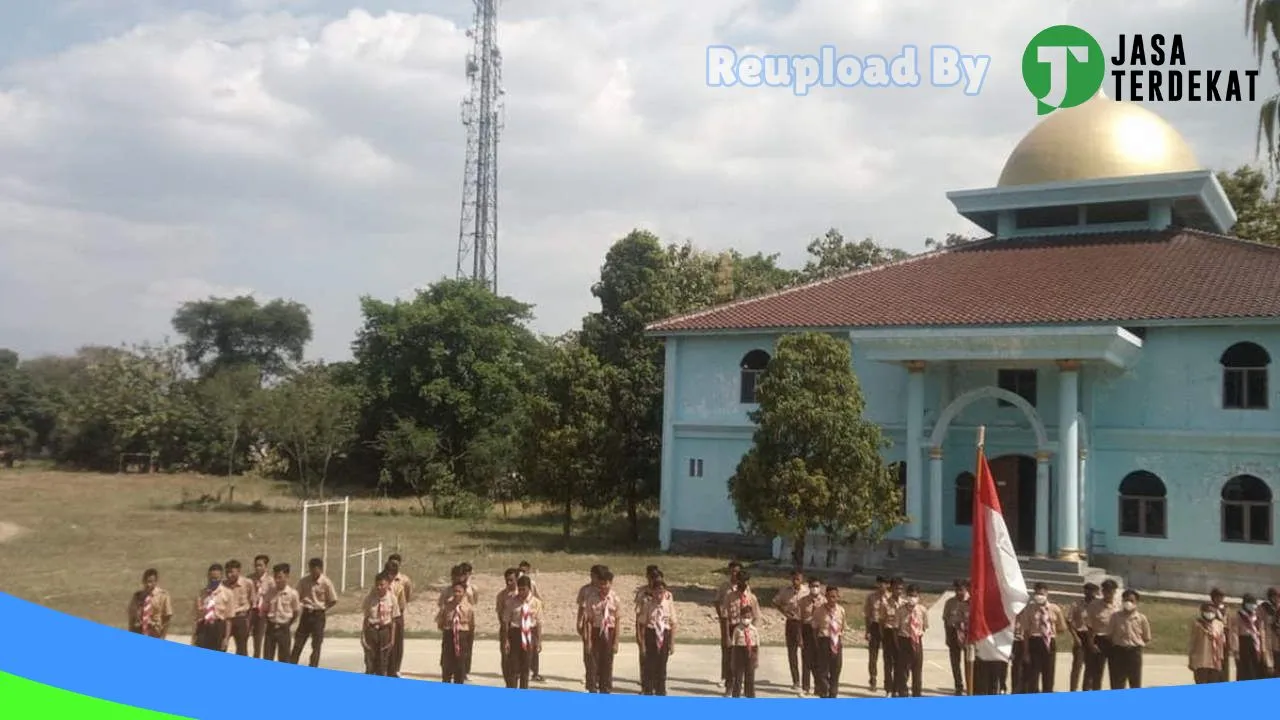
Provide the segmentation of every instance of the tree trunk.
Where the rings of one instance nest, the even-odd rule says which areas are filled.
[[[573,497],[571,492],[567,492],[564,501],[563,528],[563,537],[567,544],[571,537],[572,519],[572,509]]]
[[[234,461],[236,449],[238,444],[239,430],[239,425],[237,422],[233,430],[230,448],[228,458],[228,477],[234,475]]]
[[[638,511],[638,496],[637,483],[630,480],[627,484],[626,507],[630,536],[632,543],[639,543],[640,537]]]
[[[806,534],[802,533],[793,538],[792,558],[794,570],[803,570],[804,566],[804,554],[806,549],[807,539]]]

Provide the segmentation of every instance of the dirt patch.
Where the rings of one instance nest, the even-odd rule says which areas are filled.
[[[576,609],[575,601],[580,587],[588,581],[586,574],[558,573],[539,573],[535,577],[544,605],[544,633],[555,638],[575,635]],[[672,589],[679,635],[687,639],[710,640],[719,638],[719,626],[712,603],[716,589],[706,586],[677,584]],[[425,585],[415,577],[415,595],[406,613],[406,632],[436,631],[435,616],[438,597],[444,585],[444,578],[434,578]],[[478,623],[481,634],[492,634],[498,626],[494,609],[497,593],[503,586],[502,577],[495,575],[476,575],[473,579],[478,599]],[[763,617],[758,621],[762,643],[780,644],[785,642],[785,622],[782,615],[770,606],[775,590],[764,590],[759,592]],[[623,603],[624,610],[621,619],[623,639],[634,638],[634,593],[643,583],[643,577],[636,575],[615,576],[614,587]],[[356,632],[362,627],[359,614],[345,612],[330,619],[328,627],[340,632]],[[854,618],[856,608],[860,608],[862,593],[844,597],[846,608]]]
[[[25,532],[24,528],[12,523],[0,521],[0,543],[4,543],[13,539]]]

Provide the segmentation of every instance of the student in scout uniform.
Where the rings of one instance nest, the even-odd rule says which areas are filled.
[[[528,577],[530,581],[531,591],[532,596],[536,598],[540,601],[542,600],[536,581],[533,575],[531,564],[527,561],[521,561],[518,566],[520,573],[520,577]],[[531,660],[531,678],[533,682],[543,682],[543,678],[540,674],[540,644],[533,652]]]
[[[662,573],[657,571],[637,611],[636,628],[641,657],[642,694],[660,696],[667,695],[666,685],[669,656],[674,653],[674,643],[676,631],[676,620],[673,598],[668,590]]]
[[[596,687],[593,672],[594,664],[590,649],[587,609],[593,595],[597,593],[597,586],[601,574],[606,568],[601,565],[595,565],[590,568],[590,582],[579,589],[576,599],[577,612],[576,629],[582,641],[582,652],[584,672],[584,685],[588,693],[595,693]]]
[[[128,625],[130,632],[164,640],[167,635],[168,628],[172,617],[172,603],[168,592],[158,587],[158,570],[148,568],[142,575],[142,589],[134,593],[128,606]]]
[[[499,626],[500,630],[505,628],[503,654],[511,660],[511,675],[507,681],[507,688],[529,689],[532,660],[541,645],[541,625],[542,603],[532,592],[532,579],[521,575],[517,580],[517,594],[514,600],[506,606],[506,614]]]
[[[815,651],[817,643],[813,619],[815,608],[826,602],[820,579],[810,577],[808,585],[808,593],[800,599],[799,606],[801,625],[801,695],[808,695],[811,690],[811,682],[816,672],[817,657]]]
[[[301,599],[298,593],[289,583],[291,568],[287,563],[279,563],[272,570],[272,584],[264,588],[259,601],[264,624],[264,636],[263,657],[268,660],[286,663],[291,661],[291,634],[293,623],[297,621],[302,611]]]
[[[477,595],[473,582],[473,565],[468,562],[464,562],[459,565],[460,577],[464,584],[467,600],[474,607],[478,604]],[[467,647],[465,652],[464,683],[471,673],[471,663],[473,658],[474,632],[466,636]]]
[[[737,577],[741,570],[741,563],[732,560],[727,566],[727,580],[719,587],[714,600],[716,613],[720,626],[721,652],[721,677],[717,684],[728,692],[731,676],[729,644],[730,639],[730,627],[723,611],[726,596],[734,591],[737,581]]]
[[[843,662],[843,636],[845,629],[846,611],[840,603],[839,588],[830,585],[826,589],[824,602],[814,608],[813,621],[816,637],[815,655],[817,659],[814,678],[815,694],[821,698],[837,698]]]
[[[802,571],[796,570],[791,573],[791,584],[779,590],[774,599],[773,605],[785,618],[785,639],[792,684],[790,689],[798,694],[801,690],[801,674],[800,651],[803,641],[801,635],[802,622],[800,612],[800,601],[808,594],[808,588],[804,582],[804,575]]]
[[[637,622],[636,627],[640,666],[641,695],[651,695],[650,678],[646,671],[645,658],[644,630],[645,626],[643,619],[646,603],[652,592],[657,578],[662,577],[657,565],[648,565],[645,574],[646,579],[645,583],[637,587],[634,599]]]
[[[1138,609],[1139,594],[1135,591],[1127,590],[1123,593],[1121,608],[1110,615],[1107,635],[1110,646],[1109,654],[1110,686],[1111,690],[1142,687],[1143,649],[1152,639],[1149,621]],[[1104,581],[1103,590],[1105,598],[1106,585]]]
[[[513,679],[514,675],[513,660],[508,651],[511,647],[508,636],[508,612],[511,605],[519,601],[519,595],[517,583],[519,572],[517,568],[509,568],[504,573],[504,587],[498,591],[495,597],[495,615],[497,622],[501,669],[506,687],[511,688],[516,687]]]
[[[1099,587],[1093,583],[1086,583],[1083,587],[1083,597],[1072,605],[1068,613],[1067,621],[1068,629],[1073,641],[1072,652],[1072,661],[1069,682],[1069,691],[1074,692],[1081,688],[1080,683],[1087,655],[1087,642],[1090,634],[1087,619],[1087,608],[1096,599]]]
[[[254,588],[254,606],[250,612],[250,629],[253,647],[253,656],[258,659],[263,658],[265,632],[267,623],[264,602],[265,593],[275,584],[269,556],[260,553],[254,559],[254,574],[249,578]]]
[[[731,656],[732,678],[730,694],[735,698],[742,697],[755,698],[755,672],[758,666],[759,656],[759,631],[754,625],[754,611],[751,605],[745,605],[737,614],[737,622],[732,634],[731,645]]]
[[[1219,618],[1230,631],[1230,616],[1229,609],[1225,601],[1225,595],[1221,589],[1215,587],[1210,590],[1209,597],[1210,603],[1214,606],[1215,610],[1218,614]],[[1231,652],[1224,653],[1222,672],[1222,678],[1225,683],[1231,681]]]
[[[612,589],[613,573],[606,568],[602,570],[595,593],[589,596],[589,602],[586,609],[587,631],[586,638],[592,661],[591,672],[588,676],[588,685],[595,685],[595,692],[602,694],[611,694],[613,682],[613,661],[618,649],[619,636],[618,631],[620,604],[619,598]]]
[[[399,601],[391,588],[393,580],[391,573],[385,570],[377,576],[374,589],[367,595],[362,604],[362,622],[361,643],[365,659],[365,673],[371,675],[388,676],[390,672],[391,655],[395,644],[395,618],[399,612]]]
[[[1056,637],[1066,632],[1068,628],[1065,616],[1060,606],[1049,601],[1047,584],[1035,583],[1031,601],[1020,615],[1024,656],[1021,693],[1054,693],[1057,644]]]
[[[237,655],[244,656],[249,655],[250,621],[250,612],[256,604],[256,587],[254,583],[241,576],[242,566],[238,560],[232,559],[225,564],[225,576],[224,584],[233,595],[233,616],[230,621],[230,635],[235,641]]]
[[[898,665],[896,652],[897,640],[897,632],[894,625],[899,607],[902,603],[902,577],[893,577],[889,583],[888,590],[879,599],[876,604],[876,621],[880,629],[884,674],[884,688],[887,696],[891,694],[896,687],[895,674]]]
[[[749,576],[740,570],[736,574],[737,579],[734,589],[726,595],[722,603],[722,612],[726,624],[731,630],[727,635],[726,644],[722,649],[730,658],[730,673],[729,680],[732,681],[732,647],[733,629],[739,626],[742,611],[746,608],[751,608],[754,617],[759,617],[760,611],[758,599],[751,590],[749,586]],[[731,682],[727,682],[723,692],[727,698],[731,692]]]
[[[467,596],[467,586],[465,580],[460,579],[453,582],[451,596],[440,606],[436,619],[437,627],[442,633],[442,651],[441,655],[442,683],[464,684],[466,680],[467,655],[471,647],[469,640],[474,636],[475,620],[474,607]]]
[[[1266,626],[1268,630],[1269,648],[1272,660],[1271,664],[1273,677],[1280,677],[1280,589],[1270,588],[1267,592],[1267,599],[1264,606],[1265,612]]]
[[[1270,644],[1267,624],[1259,612],[1256,598],[1252,595],[1244,595],[1239,610],[1231,615],[1227,624],[1230,653],[1236,664],[1236,681],[1245,681],[1261,679],[1268,677],[1272,663],[1272,659],[1268,650]]]
[[[327,612],[337,604],[337,591],[333,584],[324,573],[324,564],[322,558],[312,558],[308,564],[309,574],[300,581],[297,590],[301,600],[302,612],[294,638],[290,662],[297,665],[307,641],[311,641],[310,667],[318,667],[325,631]]]
[[[1119,598],[1117,598],[1117,584],[1109,578],[1101,584],[1101,596],[1097,598],[1086,608],[1085,616],[1089,634],[1087,639],[1084,690],[1089,691],[1101,690],[1102,678],[1107,669],[1110,653],[1111,643],[1109,630],[1111,617],[1119,608]]]
[[[1209,684],[1222,682],[1223,657],[1227,652],[1226,628],[1217,610],[1212,603],[1203,603],[1200,608],[1198,616],[1191,621],[1188,654],[1188,669],[1192,671],[1195,684]]]
[[[234,598],[232,592],[222,583],[223,567],[219,564],[212,564],[207,572],[207,583],[197,600],[195,608],[195,628],[193,634],[193,643],[198,647],[219,652],[225,652],[230,636],[230,620],[234,613]]]
[[[904,601],[898,608],[894,625],[897,635],[897,651],[898,665],[894,675],[896,685],[895,697],[908,697],[908,676],[910,676],[910,697],[920,697],[922,690],[923,649],[922,644],[923,637],[928,628],[927,608],[919,599],[919,590],[914,584],[906,588]]]
[[[401,555],[397,553],[389,556],[383,571],[391,578],[391,590],[396,599],[398,610],[393,621],[395,626],[394,631],[394,643],[389,658],[387,675],[393,677],[399,677],[403,660],[405,637],[405,615],[408,605],[412,600],[412,581],[402,570],[403,559]]]
[[[971,650],[968,641],[968,627],[970,607],[970,583],[966,580],[956,580],[953,585],[955,595],[945,602],[942,613],[946,640],[949,656],[955,695],[965,695],[965,666],[971,659]]]
[[[889,593],[889,580],[883,576],[876,576],[875,581],[876,589],[865,598],[863,609],[865,636],[868,648],[868,657],[869,689],[874,692],[877,686],[877,667],[883,639],[883,631],[880,621],[879,604]],[[886,668],[885,675],[887,688],[892,685],[892,670]]]
[[[1011,648],[1011,660],[1009,664],[1010,686],[1008,690],[1009,694],[1022,694],[1024,690],[1024,672],[1027,658],[1025,638],[1022,625],[1024,618],[1032,604],[1028,603],[1014,618],[1014,633]]]

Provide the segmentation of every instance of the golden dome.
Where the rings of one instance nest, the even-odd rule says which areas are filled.
[[[1010,155],[999,179],[998,186],[1014,186],[1056,182],[1201,170],[1190,147],[1178,132],[1156,114],[1134,103],[1114,101],[1101,94],[1074,108],[1054,111],[1027,134]]]

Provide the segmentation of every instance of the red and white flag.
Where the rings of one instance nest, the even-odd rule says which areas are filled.
[[[1010,661],[1014,632],[1014,620],[1028,602],[1028,592],[1003,515],[995,483],[981,446],[979,445],[972,522],[971,589],[970,620],[968,627],[968,642],[974,646],[975,657],[981,661]]]

